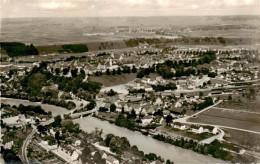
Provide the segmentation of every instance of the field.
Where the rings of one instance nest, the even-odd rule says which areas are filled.
[[[246,112],[242,112],[237,110],[226,110],[218,108],[212,108],[198,115],[198,117],[194,118],[190,118],[189,121],[194,122],[205,123],[209,124],[220,125],[229,127],[233,127],[243,129],[249,130],[256,131],[260,132],[260,112],[259,114]]]
[[[228,129],[224,129],[225,133],[225,140],[226,140],[235,144],[243,146],[249,148],[249,150],[256,150],[260,151],[260,136],[259,134],[255,134],[246,132],[244,132],[236,130]]]
[[[135,79],[136,77],[136,73],[132,73],[130,74],[114,75],[109,75],[95,76],[91,76],[89,77],[90,81],[98,82],[102,84],[106,87],[108,87],[116,85],[124,84],[129,82]]]
[[[182,34],[191,37],[215,37],[221,36],[227,38],[252,38],[259,37],[260,35],[260,31],[256,29],[227,29],[223,30],[209,30],[193,31],[188,33],[184,33]],[[217,36],[216,35],[217,33]]]
[[[218,106],[218,107],[225,108],[229,108],[237,110],[241,110],[255,112],[259,112],[260,114],[260,95],[258,92],[258,96],[257,94],[254,99],[250,100],[241,98],[240,97],[241,101],[233,101],[229,102],[231,101],[224,102],[219,105]]]

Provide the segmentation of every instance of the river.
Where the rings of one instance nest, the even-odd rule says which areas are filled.
[[[125,128],[119,127],[106,121],[102,121],[98,119],[91,116],[87,117],[81,118],[74,120],[75,123],[79,123],[81,128],[85,131],[90,133],[91,132],[95,130],[95,128],[102,129],[104,133],[109,134],[109,133],[122,137],[126,137],[129,141],[131,145],[135,145],[141,150],[145,153],[154,153],[164,158],[165,159],[169,159],[175,163],[226,163],[223,161],[219,160],[212,157],[199,154],[190,150],[184,149],[156,140],[149,136],[142,135],[141,133],[137,132],[131,131]]]
[[[53,116],[60,115],[67,113],[68,113],[68,110],[65,108],[53,105],[45,104],[40,103],[42,102],[33,102],[26,100],[17,99],[9,98],[2,98],[1,96],[1,103],[8,104],[12,106],[14,105],[19,106],[21,104],[28,106],[29,105],[40,105],[44,111],[45,110],[47,112],[51,111]]]

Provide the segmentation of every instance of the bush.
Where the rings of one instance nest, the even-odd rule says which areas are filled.
[[[104,107],[100,107],[99,110],[101,112],[105,112],[109,111],[109,109]]]

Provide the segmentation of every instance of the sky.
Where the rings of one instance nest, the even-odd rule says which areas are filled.
[[[13,18],[20,17],[104,17],[127,16],[199,16],[222,15],[260,15],[260,0],[0,0],[0,18],[4,18],[9,17]]]

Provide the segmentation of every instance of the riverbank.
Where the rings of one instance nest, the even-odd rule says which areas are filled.
[[[1,103],[8,104],[12,106],[14,105],[16,106],[20,106],[18,105],[22,104],[26,106],[31,105],[40,105],[44,111],[49,112],[49,111],[52,112],[53,117],[54,116],[61,115],[68,113],[68,110],[66,108],[55,106],[56,105],[43,104],[40,102],[32,102],[28,100],[24,100],[11,98],[5,98],[1,97]]]
[[[110,123],[107,121],[102,121],[98,119],[91,116],[80,119],[76,119],[75,118],[74,123],[79,123],[81,129],[89,133],[95,130],[95,128],[102,129],[104,133],[109,134],[109,133],[122,137],[126,137],[129,141],[131,145],[135,145],[142,151],[147,154],[152,153],[154,153],[164,158],[165,159],[169,159],[175,162],[176,163],[225,163],[224,161],[200,154],[194,152],[190,150],[183,149],[166,143],[153,139],[152,137],[143,135],[140,133],[129,130],[125,128],[119,127]]]

